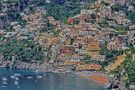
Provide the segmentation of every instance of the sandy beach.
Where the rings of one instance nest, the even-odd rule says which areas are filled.
[[[81,78],[85,78],[95,81],[100,84],[105,86],[106,85],[109,83],[110,79],[108,75],[100,72],[93,72],[87,71],[89,72],[75,72],[75,74],[80,76]]]

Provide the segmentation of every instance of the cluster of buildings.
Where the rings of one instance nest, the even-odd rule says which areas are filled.
[[[46,10],[40,7],[36,8],[36,12],[29,13],[29,10],[26,8],[21,14],[22,19],[27,22],[25,26],[23,27],[21,26],[19,22],[12,22],[10,25],[13,30],[14,31],[8,32],[4,32],[6,38],[16,37],[19,39],[27,39],[30,35],[30,37],[34,37],[36,41],[42,45],[46,51],[45,56],[49,59],[51,64],[52,63],[57,62],[57,64],[76,65],[82,65],[77,63],[79,62],[86,61],[91,61],[90,64],[92,66],[92,69],[99,70],[97,67],[101,69],[102,68],[99,63],[93,63],[93,61],[99,62],[103,62],[107,60],[106,55],[101,53],[103,48],[105,47],[110,51],[119,51],[128,49],[130,46],[135,47],[135,24],[134,24],[129,20],[124,12],[120,10],[118,11],[113,11],[111,7],[115,4],[118,3],[128,8],[128,10],[134,10],[133,6],[129,4],[128,0],[98,0],[94,3],[90,4],[90,6],[86,9],[82,9],[79,14],[75,15],[74,17],[70,17],[68,18],[66,23],[62,23],[61,21],[57,20],[56,21],[54,17],[48,15],[47,19],[48,23],[45,21],[44,15],[46,14]],[[54,31],[42,32],[47,26],[47,24],[51,25],[53,30]],[[123,27],[126,27],[126,31],[124,28],[124,34],[118,34],[117,36],[117,32],[119,32],[123,31]],[[51,3],[51,0],[46,0],[46,3]],[[86,66],[86,70],[91,68],[91,66]],[[91,59],[87,59],[87,56],[91,57],[89,58]],[[109,4],[110,5],[106,5],[105,3]],[[2,30],[1,33],[3,33]],[[82,67],[84,66],[79,66]]]
[[[3,36],[4,34],[4,37],[9,38],[9,39],[13,37],[15,37],[19,40],[29,39],[27,38],[31,37],[35,37],[36,35],[37,34],[41,32],[39,31],[41,31],[46,27],[46,23],[44,17],[45,13],[46,15],[46,10],[43,10],[43,9],[39,7],[40,8],[36,8],[35,11],[36,12],[30,12],[27,8],[22,12],[20,14],[20,21],[15,21],[10,23],[10,25],[8,25],[9,31],[5,30],[6,29],[1,29],[1,31],[0,31]]]
[[[88,58],[85,56],[90,56],[91,58],[90,60],[98,62],[103,62],[107,60],[105,55],[100,53],[105,46],[109,51],[118,51],[125,50],[129,48],[129,46],[135,46],[135,39],[134,41],[135,35],[134,37],[135,29],[135,25],[127,18],[126,14],[122,11],[114,11],[110,8],[112,4],[119,3],[123,5],[125,5],[126,4],[128,8],[133,7],[125,0],[116,1],[114,0],[104,0],[104,2],[111,4],[106,6],[107,5],[103,4],[101,0],[98,0],[98,1],[91,5],[90,5],[89,9],[82,9],[79,14],[73,17],[69,17],[66,24],[61,23],[61,22],[56,20],[51,16],[48,17],[49,23],[56,27],[54,27],[54,32],[56,33],[50,32],[52,33],[44,33],[37,36],[36,38],[44,48],[51,48],[51,52],[55,52],[55,54],[52,54],[52,57],[58,57],[51,60],[58,63],[56,64],[69,65],[74,65],[74,64],[78,66],[83,67],[86,69],[98,70],[102,68],[102,66],[98,67],[99,63],[95,63],[91,62],[88,64],[93,66],[94,67],[88,66],[81,66],[80,62],[84,61],[84,59]],[[123,34],[113,35],[111,35],[117,32],[116,29],[120,26],[128,26],[128,30]],[[105,20],[106,20],[108,24],[104,27],[100,26],[99,22],[100,23],[101,23]],[[57,36],[53,35],[57,33]],[[124,59],[120,61],[122,61],[125,59],[123,58]],[[117,59],[116,62],[117,64]],[[112,67],[114,66],[113,64]]]

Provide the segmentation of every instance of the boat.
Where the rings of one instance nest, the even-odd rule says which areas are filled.
[[[44,78],[41,76],[37,76],[37,80],[38,79]]]
[[[17,73],[13,75],[15,76],[13,77],[18,77],[22,75]]]
[[[19,78],[17,77],[15,77],[15,80],[19,81]]]
[[[9,76],[13,79],[16,77],[13,76]]]
[[[30,76],[26,78],[31,79],[34,77]]]
[[[7,78],[3,77],[2,79],[3,81],[7,81]]]

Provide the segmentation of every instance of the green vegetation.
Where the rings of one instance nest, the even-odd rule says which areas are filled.
[[[79,14],[81,9],[87,8],[89,4],[85,4],[85,5],[80,4],[80,1],[78,0],[65,0],[64,3],[60,4],[59,5],[60,1],[54,0],[52,0],[52,3],[48,4],[47,2],[46,4],[44,0],[33,0],[33,3],[35,3],[39,5],[39,6],[43,6],[47,11],[47,16],[50,15],[54,17],[56,19],[64,21],[67,19],[65,18],[76,16],[74,15]],[[93,1],[94,0],[90,1],[93,2]]]
[[[121,72],[122,70],[126,71],[124,73],[123,79],[124,77],[124,82],[126,83],[126,87],[129,88],[129,85],[134,83],[135,81],[135,60],[133,60],[132,55],[135,54],[135,48],[131,48],[128,52],[125,60],[121,65],[116,68],[118,69],[116,69],[111,73],[116,73],[116,74]]]
[[[126,86],[129,87],[129,85],[135,82],[135,61],[132,60],[132,54],[129,54],[126,58],[125,62],[122,64],[125,66],[123,66],[125,70],[125,78]]]
[[[125,8],[120,4],[116,4],[112,5],[111,9],[114,11],[124,10],[123,9]]]
[[[47,9],[48,13],[47,14],[52,16],[56,19],[60,20],[64,20],[66,18],[74,16],[75,14],[79,14],[81,9],[79,6],[73,3],[70,4],[70,6],[65,6],[65,7],[58,5],[56,5],[52,3],[53,4],[47,4],[43,6]]]
[[[127,33],[128,29],[128,27],[122,26],[117,26],[115,32],[118,36],[119,34],[122,35]]]
[[[105,67],[109,65],[110,64],[106,61],[99,61],[99,63],[102,67]],[[105,70],[104,68],[102,69]]]
[[[22,27],[24,27],[27,23],[27,21],[23,19],[21,19],[23,18],[19,15],[17,19],[17,20]]]
[[[107,20],[104,20],[99,23],[99,24],[102,28],[110,26],[109,25]]]
[[[86,55],[85,54],[83,61],[86,63],[91,63],[92,62],[91,57],[92,56]]]
[[[107,49],[107,42],[102,46],[102,50],[100,50],[101,55],[108,55],[110,51]]]
[[[94,19],[96,19],[96,14],[92,13],[94,14],[91,14],[91,18]]]
[[[0,46],[0,53],[4,55],[5,60],[11,60],[11,58],[13,55],[17,55],[19,60],[21,60],[29,62],[32,60],[38,61],[42,61],[43,59],[43,52],[42,48],[39,44],[35,44],[33,40],[34,39],[31,39],[19,41],[15,39],[10,39],[12,40],[4,41],[6,40],[1,40],[0,43],[1,41]]]
[[[131,11],[125,10],[125,12],[127,15],[130,21],[131,20],[134,24],[135,22],[135,12],[133,11]]]

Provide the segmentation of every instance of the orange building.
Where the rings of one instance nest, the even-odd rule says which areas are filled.
[[[64,65],[80,65],[80,61],[70,61],[68,60],[64,62]]]
[[[100,49],[99,42],[90,42],[87,48],[87,51],[88,55],[92,56],[95,55],[99,55],[100,53],[101,47]]]

